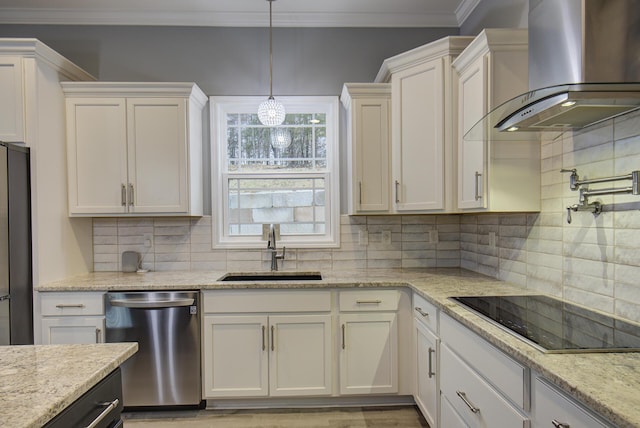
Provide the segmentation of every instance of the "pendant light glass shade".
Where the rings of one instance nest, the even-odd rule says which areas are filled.
[[[267,0],[269,3],[269,38],[270,42],[269,47],[269,61],[270,83],[270,95],[268,99],[260,104],[258,108],[258,116],[259,120],[263,125],[272,127],[280,125],[284,122],[286,114],[284,107],[281,103],[277,102],[273,96],[273,59],[272,48],[273,44],[272,29],[272,4],[274,0]]]
[[[258,108],[258,116],[259,120],[263,125],[271,127],[280,125],[284,122],[286,114],[284,107],[281,103],[277,102],[272,96],[265,101],[260,104]]]
[[[286,128],[280,127],[275,127],[271,129],[271,144],[274,148],[281,149],[285,149],[290,146],[292,141],[290,132]]]

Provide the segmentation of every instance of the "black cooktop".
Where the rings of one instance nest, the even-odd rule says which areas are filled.
[[[576,352],[631,352],[640,351],[640,326],[577,306],[551,297],[540,295],[520,295],[516,296],[479,296],[455,297],[451,298],[496,323],[510,332],[525,339],[543,352],[553,353]]]

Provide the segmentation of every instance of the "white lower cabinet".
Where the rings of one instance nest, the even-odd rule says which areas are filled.
[[[415,293],[413,298],[414,316],[414,344],[415,358],[414,373],[415,377],[414,398],[418,407],[431,427],[438,427],[439,400],[440,396],[439,349],[440,341],[437,335],[437,322],[438,312],[436,308]]]
[[[204,304],[205,313],[214,309],[221,313],[205,314],[203,332],[203,357],[204,398],[303,396],[323,396],[332,394],[333,359],[332,342],[332,321],[329,294],[310,292],[307,300],[301,292],[286,292],[272,291],[269,296],[262,291],[248,292],[205,293]],[[284,313],[230,313],[242,308],[264,312],[269,308]],[[309,310],[327,313],[285,313],[298,311],[300,300]]]
[[[397,359],[398,337],[395,313],[358,313],[356,314],[340,314],[341,341],[340,358],[340,395],[381,393],[398,393],[398,370]]]
[[[441,348],[441,365],[442,373],[441,390],[456,411],[469,427],[496,427],[500,426],[524,428],[529,427],[529,419],[518,411],[497,391],[463,361],[445,344]]]
[[[56,292],[54,293],[41,293],[40,298],[42,319],[41,320],[41,329],[42,333],[41,344],[87,344],[104,342],[105,321],[103,297],[105,293],[85,292]]]
[[[544,379],[540,377],[536,377],[533,383],[532,408],[533,428],[555,427],[560,428],[606,428],[608,425],[601,421],[588,410]]]
[[[511,427],[526,428],[530,427],[530,421],[527,413],[529,409],[529,369],[523,366],[450,317],[443,314],[440,318],[440,336],[442,343],[440,349],[440,385],[443,403],[445,398],[468,427]]]
[[[398,393],[398,334],[397,313],[400,297],[398,290],[373,290],[347,290],[339,292],[339,307],[340,343],[339,350],[340,394],[345,395],[381,393]]]

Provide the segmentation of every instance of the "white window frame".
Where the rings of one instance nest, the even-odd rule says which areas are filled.
[[[299,96],[281,97],[276,99],[284,105],[287,113],[311,113],[326,113],[327,161],[326,170],[317,171],[280,173],[276,175],[272,172],[261,174],[247,174],[247,178],[260,176],[268,178],[287,177],[310,178],[325,178],[325,235],[283,235],[278,242],[278,247],[286,246],[292,248],[336,248],[340,246],[339,143],[339,102],[336,96]],[[233,236],[228,234],[228,179],[230,175],[227,169],[227,112],[238,113],[254,113],[265,97],[237,96],[210,96],[211,162],[212,241],[213,248],[242,249],[266,248],[266,241],[260,236]]]

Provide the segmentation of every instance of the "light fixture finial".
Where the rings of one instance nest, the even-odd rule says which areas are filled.
[[[258,116],[259,120],[263,125],[272,127],[281,125],[284,121],[286,116],[285,108],[281,103],[277,102],[273,96],[273,58],[272,49],[273,45],[272,28],[272,4],[274,0],[265,0],[269,2],[269,62],[270,84],[270,94],[268,99],[260,104],[258,108]]]

